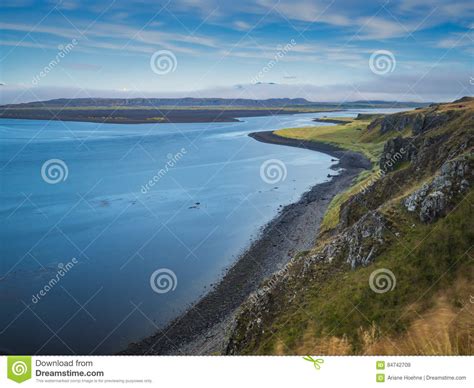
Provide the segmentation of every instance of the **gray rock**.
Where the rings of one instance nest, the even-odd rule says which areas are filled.
[[[474,172],[472,168],[472,162],[469,156],[463,156],[456,159],[444,163],[440,169],[438,174],[429,183],[425,183],[421,188],[415,191],[404,200],[404,206],[410,212],[414,212],[418,213],[419,219],[425,223],[430,223],[435,221],[446,214],[450,208],[454,206],[459,195],[467,191],[471,186]]]
[[[398,137],[396,138],[390,139],[385,143],[383,152],[382,153],[379,164],[380,168],[383,173],[389,172],[395,169],[401,163],[406,161],[410,161],[413,159],[417,152],[416,146],[414,144],[413,138],[406,138]]]
[[[437,111],[437,106],[435,106],[427,113],[410,113],[402,112],[384,116],[376,119],[369,124],[368,129],[373,130],[380,127],[380,133],[383,134],[393,131],[401,132],[409,128],[411,129],[413,135],[418,135],[427,131],[439,127],[451,119],[451,113],[444,111]]]
[[[324,261],[331,262],[336,259],[341,259],[348,263],[353,269],[361,266],[365,266],[369,265],[380,250],[384,242],[384,229],[386,226],[386,222],[383,216],[377,211],[369,211],[363,216],[353,225],[346,229],[341,233],[330,243],[326,245],[322,251],[309,257],[305,262],[305,268],[310,269],[315,262],[319,262]]]
[[[447,201],[444,193],[440,191],[436,191],[427,195],[424,199],[421,204],[419,216],[421,221],[425,223],[433,222],[443,214],[446,208]]]

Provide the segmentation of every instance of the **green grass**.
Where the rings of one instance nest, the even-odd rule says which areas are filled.
[[[321,126],[298,128],[284,129],[275,131],[276,134],[283,137],[322,142],[338,146],[350,150],[362,153],[370,160],[374,163],[376,163],[383,149],[384,141],[379,141],[363,142],[361,138],[366,132],[367,125],[370,123],[370,120],[353,120],[346,124],[327,126]]]
[[[379,169],[376,165],[383,150],[384,144],[389,138],[400,135],[407,135],[406,131],[403,133],[394,132],[380,135],[378,130],[369,131],[367,127],[371,120],[362,120],[348,119],[347,124],[343,124],[330,126],[319,126],[278,130],[275,133],[283,137],[322,142],[334,145],[346,149],[358,152],[364,154],[373,164],[375,168],[371,171],[365,171],[359,175],[353,186],[344,192],[337,195],[331,202],[321,224],[320,232],[325,232],[335,227],[339,221],[340,206],[351,196],[359,192],[378,176]]]
[[[336,227],[339,221],[340,208],[343,203],[348,200],[351,196],[356,194],[369,185],[378,175],[379,168],[377,168],[370,171],[364,171],[359,174],[354,183],[350,188],[343,192],[338,194],[334,197],[330,203],[322,221],[320,228],[320,232],[323,233],[332,229]]]
[[[469,271],[469,264],[472,260],[467,253],[474,240],[474,212],[470,203],[474,198],[472,190],[467,198],[461,202],[456,210],[436,223],[427,225],[420,223],[400,207],[393,209],[389,217],[392,221],[396,221],[400,234],[400,238],[394,238],[374,264],[356,271],[336,271],[331,279],[312,279],[303,293],[299,293],[297,299],[288,304],[280,311],[272,325],[272,331],[278,332],[278,336],[264,337],[259,343],[256,353],[263,354],[275,353],[283,342],[285,351],[296,353],[305,349],[311,354],[313,343],[307,339],[344,338],[350,346],[350,353],[363,353],[367,350],[363,335],[375,328],[375,339],[384,338],[396,338],[409,328],[411,322],[433,306],[434,298],[439,290],[453,289],[454,285],[461,274],[468,278],[466,284],[472,284],[472,271]],[[389,268],[396,276],[396,285],[393,290],[382,294],[374,293],[370,288],[368,282],[371,272],[379,268]],[[454,307],[463,296],[469,295],[469,287],[457,287],[449,303]],[[456,348],[461,353],[469,351],[469,344],[456,343]],[[332,267],[330,264],[318,264],[320,274]],[[427,343],[431,340],[426,338]]]

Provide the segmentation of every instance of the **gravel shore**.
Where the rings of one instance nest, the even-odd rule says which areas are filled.
[[[257,289],[264,279],[280,269],[298,252],[311,248],[314,244],[319,226],[330,202],[334,196],[350,186],[354,178],[364,169],[371,168],[371,164],[363,155],[350,151],[344,150],[328,144],[283,138],[270,131],[253,133],[248,136],[262,142],[304,148],[328,154],[338,159],[338,163],[331,167],[335,170],[343,169],[328,182],[317,184],[304,194],[298,202],[284,207],[277,216],[264,227],[258,239],[254,241],[211,291],[179,317],[162,330],[139,342],[131,344],[119,354],[154,355],[170,354],[183,355],[200,355],[219,354],[225,349],[228,333],[232,330],[236,311],[249,294]]]

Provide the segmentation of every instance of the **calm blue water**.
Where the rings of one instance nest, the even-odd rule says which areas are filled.
[[[42,353],[65,354],[109,353],[125,348],[128,344],[154,332],[180,313],[214,284],[264,224],[274,217],[280,206],[296,201],[310,186],[325,180],[332,162],[330,156],[312,151],[260,143],[246,136],[249,132],[318,124],[310,121],[319,114],[303,114],[290,116],[248,118],[239,123],[130,125],[16,120],[0,120],[0,158],[1,172],[0,351],[30,354]],[[273,184],[266,183],[260,176],[260,165],[270,159],[280,159],[286,166],[286,180]],[[50,159],[61,159],[67,168],[67,179],[56,184],[47,183],[40,172],[43,164]],[[165,293],[156,293],[150,285],[150,275],[162,268],[173,271],[176,277],[175,288]],[[359,112],[322,113],[318,116],[351,116]],[[159,177],[153,187],[143,188],[155,176]],[[164,170],[170,159],[176,162]]]

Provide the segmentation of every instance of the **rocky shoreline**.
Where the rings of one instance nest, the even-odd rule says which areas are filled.
[[[183,314],[162,330],[139,342],[130,344],[127,349],[119,353],[141,355],[149,354],[160,355],[168,354],[185,355],[200,355],[219,354],[225,351],[227,339],[233,328],[237,310],[252,292],[256,291],[263,280],[279,270],[297,253],[309,249],[314,245],[318,229],[329,204],[334,196],[349,187],[354,179],[361,171],[372,167],[370,161],[362,155],[351,151],[344,150],[328,144],[283,138],[269,131],[252,133],[250,137],[262,142],[308,149],[328,154],[338,159],[338,163],[331,167],[335,170],[343,169],[339,175],[333,176],[331,180],[314,186],[302,196],[298,202],[284,207],[277,216],[264,227],[259,236],[228,271],[213,289]]]

